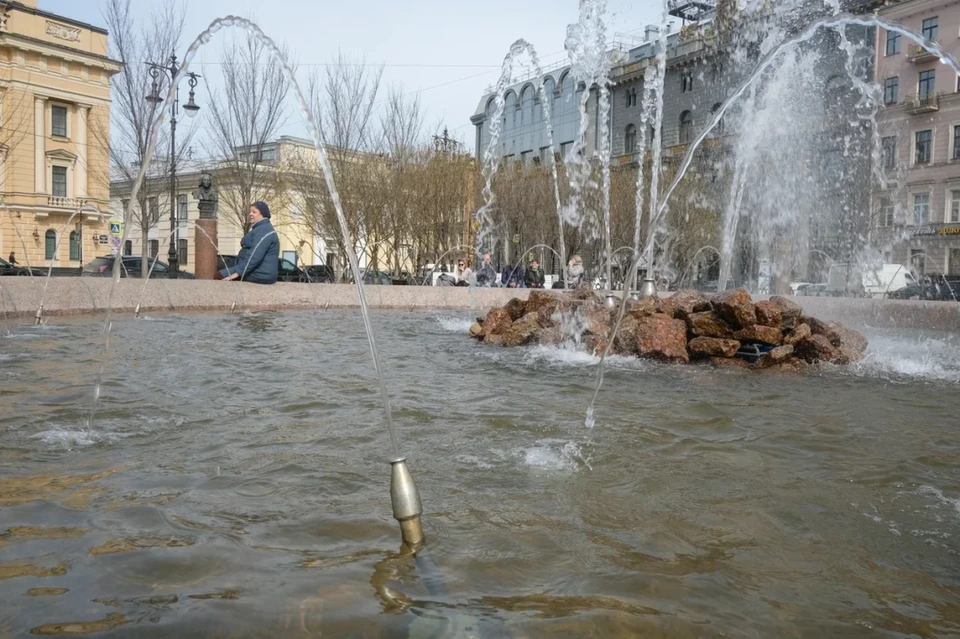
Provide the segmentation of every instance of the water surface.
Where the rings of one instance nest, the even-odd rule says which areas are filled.
[[[309,313],[163,316],[118,320],[96,424],[85,424],[104,341],[97,322],[52,318],[53,327],[0,326],[0,636],[75,631],[114,637],[275,637],[279,636],[690,637],[931,637],[960,635],[960,342],[955,335],[870,331],[870,359],[853,370],[826,369],[810,376],[753,374],[616,359],[601,396],[595,430],[582,427],[597,364],[592,356],[556,348],[507,350],[480,345],[467,338],[468,314],[376,313],[401,442],[422,493],[428,548],[419,562],[398,554],[400,536],[389,505],[389,444],[363,330],[355,312]]]

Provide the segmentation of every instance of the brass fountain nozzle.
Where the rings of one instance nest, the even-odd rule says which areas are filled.
[[[39,326],[43,323],[43,305],[41,304],[38,309],[35,315],[35,324]]]
[[[657,290],[656,283],[651,277],[645,277],[642,283],[639,292],[639,299],[643,299],[657,296]]]
[[[425,539],[421,521],[421,516],[423,511],[419,493],[407,466],[405,458],[400,458],[392,462],[391,485],[390,492],[394,518],[400,523],[403,542],[415,553],[423,544]]]

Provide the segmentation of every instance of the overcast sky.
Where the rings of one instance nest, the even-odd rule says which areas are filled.
[[[209,0],[188,2],[186,42],[192,41],[211,20],[231,13],[256,20],[267,34],[288,44],[302,67],[326,63],[340,50],[350,55],[365,56],[370,64],[385,64],[384,85],[400,84],[405,92],[419,92],[427,113],[427,127],[431,130],[445,125],[472,145],[472,133],[469,120],[487,86],[495,82],[504,54],[514,39],[525,38],[537,48],[544,66],[565,59],[563,47],[567,25],[577,20],[578,0],[483,0],[474,3],[463,0],[368,0],[352,2],[330,2],[311,0]],[[609,0],[608,32],[642,35],[644,24],[661,21],[662,3],[657,0]],[[39,0],[40,9],[102,26],[102,0]],[[282,133],[303,135],[302,119],[292,111]],[[135,0],[134,9],[147,20],[152,7],[167,0]],[[219,36],[203,50],[201,58],[214,63],[223,39]]]

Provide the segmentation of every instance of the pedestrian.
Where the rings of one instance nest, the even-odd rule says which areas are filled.
[[[473,272],[466,264],[465,260],[460,260],[458,264],[458,280],[455,286],[466,287],[471,285],[471,280],[473,277]]]
[[[545,278],[543,271],[540,267],[538,259],[533,259],[526,271],[524,280],[527,288],[542,289],[544,288]]]
[[[17,265],[18,263],[15,256],[15,252],[11,250],[8,261],[11,265]]]
[[[279,254],[279,241],[270,221],[271,215],[268,205],[264,202],[259,201],[251,205],[248,214],[248,218],[251,224],[250,231],[241,239],[241,249],[233,266],[219,271],[220,280],[239,280],[261,284],[274,284],[278,278]]]
[[[508,288],[520,288],[523,282],[523,270],[521,266],[514,267],[508,263],[504,268],[501,274],[501,286]]]
[[[492,263],[490,254],[485,254],[483,257],[482,263],[478,266],[476,276],[477,286],[482,287],[490,287],[496,285],[497,275]]]
[[[584,269],[582,265],[582,258],[578,255],[574,255],[571,259],[567,268],[566,271],[565,283],[567,288],[578,288],[582,284],[584,276]]]

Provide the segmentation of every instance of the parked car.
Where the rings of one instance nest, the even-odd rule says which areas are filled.
[[[922,282],[911,284],[889,294],[888,298],[895,299],[937,301],[960,301],[960,281],[948,280],[942,275],[926,276]]]
[[[4,259],[0,259],[0,276],[30,276],[31,274],[35,276],[45,276],[46,272],[41,269],[33,268],[29,268],[24,266],[11,264]]]
[[[389,272],[381,271],[376,271],[368,269],[361,269],[364,284],[369,285],[393,285],[393,280],[392,276]],[[351,284],[354,280],[351,274],[348,279]]]
[[[336,280],[336,276],[332,267],[324,265],[312,265],[301,267],[301,268],[307,276],[310,283],[334,283]]]
[[[281,257],[278,260],[278,281],[283,282],[295,282],[306,283],[312,281],[306,272],[291,261]],[[233,267],[236,263],[237,255],[218,255],[218,270],[220,270]]]
[[[81,269],[84,276],[105,277],[111,277],[113,273],[114,263],[116,259],[114,256],[104,256],[96,258]],[[142,274],[142,256],[122,256],[121,261],[121,277],[141,278]],[[167,278],[169,274],[169,266],[157,258],[150,258],[148,265],[149,278]],[[184,279],[195,279],[194,274],[188,271],[178,270],[178,277]]]

